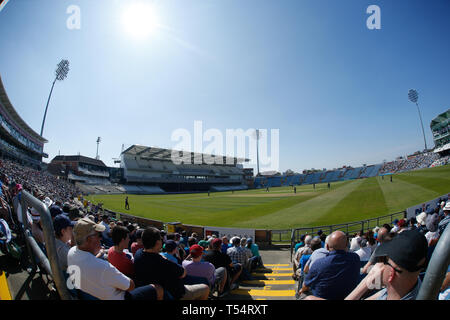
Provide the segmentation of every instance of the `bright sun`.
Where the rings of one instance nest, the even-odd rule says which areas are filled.
[[[122,17],[122,23],[125,31],[131,35],[137,38],[145,38],[156,30],[158,26],[158,21],[154,9],[150,5],[142,3],[138,3],[132,5],[125,10]]]

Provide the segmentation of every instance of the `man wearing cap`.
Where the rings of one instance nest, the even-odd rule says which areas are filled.
[[[168,240],[164,243],[163,248],[164,252],[161,252],[160,254],[167,259],[177,264],[181,265],[181,260],[180,262],[176,255],[178,250],[178,247],[176,241],[172,240]]]
[[[135,288],[134,282],[105,260],[96,258],[96,254],[100,251],[101,245],[101,234],[106,228],[102,225],[94,222],[87,218],[80,218],[73,229],[76,245],[69,250],[68,257],[68,269],[73,270],[71,277],[75,285],[79,285],[80,290],[102,300],[161,300],[163,296],[163,289],[159,286],[155,284],[150,284],[141,288]]]
[[[207,279],[209,285],[211,291],[216,285],[220,287],[219,294],[221,294],[223,290],[225,284],[226,278],[226,272],[224,268],[219,268],[216,270],[215,266],[209,262],[201,261],[204,250],[200,245],[197,244],[190,247],[190,256],[193,260],[189,260],[189,255],[187,259],[182,262],[182,266],[186,269],[187,275],[197,277],[202,277]]]
[[[441,236],[445,229],[447,225],[450,221],[450,199],[449,199],[444,207],[443,206],[444,218],[438,223],[439,235]]]
[[[398,224],[399,220],[397,219],[396,218],[393,222],[393,226],[391,230],[389,231],[393,232],[397,232],[399,229]]]
[[[374,288],[379,289],[383,286],[384,288],[366,299],[371,300],[415,300],[420,288],[421,282],[419,276],[420,272],[425,268],[428,244],[424,236],[416,230],[407,230],[395,237],[391,241],[381,244],[376,254],[378,261],[376,265],[354,290],[346,297],[346,300],[358,300],[369,290]]]
[[[53,223],[55,234],[55,239],[56,251],[61,268],[65,272],[67,269],[68,264],[67,259],[68,253],[70,249],[74,244],[73,227],[75,226],[75,222],[71,221],[66,215],[60,214],[55,217]]]
[[[205,284],[185,285],[183,280],[187,275],[186,271],[183,267],[164,258],[159,254],[163,243],[160,230],[153,227],[149,227],[144,230],[142,237],[144,248],[136,252],[134,266],[135,264],[135,277],[137,286],[142,286],[151,283],[155,283],[161,285],[168,294],[175,300],[207,300],[209,293],[209,287]]]

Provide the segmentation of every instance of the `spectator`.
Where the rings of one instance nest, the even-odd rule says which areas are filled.
[[[246,247],[247,243],[247,239],[246,238],[242,238],[240,242],[241,247],[243,248],[247,255],[247,265],[244,266],[244,267],[247,271],[251,273],[252,269],[252,260],[253,255],[250,249]]]
[[[173,240],[167,240],[164,244],[163,246],[164,252],[161,252],[160,254],[167,259],[177,264],[181,265],[181,260],[178,256],[177,258],[177,245],[175,241]]]
[[[142,229],[138,229],[136,232],[136,241],[132,243],[131,248],[131,252],[133,255],[134,256],[139,249],[144,248],[142,241],[142,234],[144,230]]]
[[[104,232],[102,234],[103,241],[104,243],[107,247],[111,247],[113,244],[113,242],[111,238],[111,231],[112,229],[109,224],[109,216],[105,214],[105,215],[102,216],[102,220],[101,224],[106,227],[105,228]]]
[[[361,261],[367,261],[370,259],[371,255],[371,248],[367,246],[368,241],[364,238],[359,238],[361,239],[358,245],[360,246],[360,249],[354,252],[359,256],[360,260]]]
[[[127,247],[130,252],[131,250],[131,244],[136,241],[136,237],[137,225],[133,224],[129,224],[129,225],[125,227],[127,228],[129,232],[129,236],[130,240],[128,247]]]
[[[389,231],[392,232],[398,232],[399,228],[398,224],[399,220],[400,219],[395,219],[393,222],[393,226],[391,230]]]
[[[263,263],[262,258],[259,253],[259,248],[257,244],[253,243],[253,239],[252,238],[248,238],[247,241],[247,248],[249,248],[251,250],[253,257],[251,269],[260,268],[265,268]]]
[[[421,212],[420,214],[416,216],[417,226],[417,230],[424,235],[429,231],[426,228],[426,220],[427,216],[426,212]]]
[[[383,227],[389,231],[387,231],[388,233],[392,231],[391,229],[393,228],[388,224],[385,224],[381,227]]]
[[[364,234],[364,237],[367,241],[367,247],[371,248],[370,249],[370,254],[372,254],[377,246],[376,239],[372,230],[370,230]]]
[[[207,300],[209,293],[209,288],[206,284],[184,285],[183,280],[186,276],[186,270],[181,266],[168,260],[163,258],[159,253],[162,247],[162,239],[160,230],[150,227],[143,231],[142,238],[144,248],[137,251],[135,257],[135,271],[136,285],[141,286],[151,283],[155,283],[161,285],[170,295],[173,299],[180,300]]]
[[[198,243],[198,245],[202,247],[204,249],[205,249],[209,246],[209,242],[205,240],[200,240]]]
[[[188,246],[184,248],[186,257],[188,254],[189,256],[189,251],[190,247],[194,245],[195,244],[197,244],[197,239],[194,237],[189,237],[188,240]]]
[[[405,219],[400,219],[398,222],[397,227],[398,225],[397,233],[400,233],[406,230],[407,230],[407,223]]]
[[[75,284],[79,284],[79,289],[101,300],[157,300],[161,300],[163,296],[163,292],[162,287],[152,284],[136,289],[133,281],[118,270],[108,262],[102,259],[97,259],[96,255],[101,249],[101,235],[105,228],[102,224],[96,224],[87,218],[83,218],[78,221],[73,230],[76,243],[76,245],[69,250],[68,257],[68,263],[69,267],[74,266],[79,272],[74,274],[79,276],[75,280]]]
[[[434,214],[428,216],[426,220],[426,225],[428,232],[424,235],[427,240],[428,246],[435,246],[440,236],[438,227],[439,223],[439,219],[438,214],[434,213]]]
[[[441,219],[445,217],[444,210],[443,210],[446,204],[446,202],[445,201],[441,201],[439,208],[439,213],[438,211],[439,216]]]
[[[320,248],[313,251],[304,268],[304,273],[308,273],[309,272],[309,268],[313,265],[314,262],[321,258],[326,257],[329,252],[329,248],[328,244],[330,236],[327,236],[325,240],[325,246],[324,248]]]
[[[314,237],[311,242],[311,253],[309,254],[303,254],[301,258],[300,259],[300,266],[297,270],[297,275],[299,280],[299,284],[298,291],[301,289],[303,282],[305,271],[305,267],[308,263],[313,253],[318,250],[323,249],[321,245],[321,241],[319,237]]]
[[[55,217],[53,224],[54,229],[55,233],[55,240],[56,252],[62,271],[66,272],[68,265],[67,258],[70,248],[74,245],[73,228],[75,226],[75,222],[71,221],[66,215],[60,214]]]
[[[445,277],[441,287],[440,290],[440,292],[438,298],[440,300],[450,300],[450,265],[447,269],[446,277]]]
[[[449,199],[444,207],[443,206],[444,218],[438,223],[439,235],[441,236],[446,227],[450,220],[450,199]]]
[[[186,246],[188,245],[188,241],[187,232],[184,230],[182,230],[181,233],[180,244],[184,244],[182,245]]]
[[[245,250],[240,245],[240,238],[238,237],[232,237],[231,241],[234,247],[228,248],[227,253],[230,257],[233,263],[242,265],[242,270],[241,277],[245,278],[247,280],[251,280],[252,278],[250,274],[246,271],[245,267],[247,264],[248,258]]]
[[[222,252],[222,243],[221,239],[214,239],[211,243],[212,250],[206,251],[203,256],[204,261],[210,262],[214,265],[216,269],[221,268],[225,268],[227,271],[227,277],[228,281],[227,282],[231,289],[232,290],[237,287],[236,282],[240,275],[242,271],[242,265],[235,263],[234,265],[230,257]],[[221,293],[224,290],[220,290]]]
[[[320,298],[338,300],[343,299],[357,286],[359,279],[360,262],[358,257],[355,253],[347,252],[348,241],[346,235],[340,231],[335,231],[330,235],[329,242],[329,247],[330,251],[327,256],[316,261],[312,267],[310,267],[309,272],[305,277],[302,289],[299,291],[300,299],[305,298],[308,294]]]
[[[108,261],[114,266],[121,272],[130,278],[134,278],[134,272],[133,257],[125,253],[124,250],[128,248],[129,240],[129,232],[127,228],[122,226],[117,226],[112,229],[112,238],[113,246],[109,248],[108,253]]]
[[[297,271],[299,269],[300,265],[300,260],[303,254],[310,254],[312,253],[311,246],[312,236],[308,235],[305,238],[305,245],[297,250],[293,258],[293,273],[292,277],[294,280],[298,280],[298,276]]]
[[[361,239],[361,232],[356,233],[358,234],[353,235],[355,236],[351,239],[350,246],[350,251],[354,252],[360,249],[360,244],[359,246]]]
[[[417,229],[417,221],[415,217],[411,217],[408,221],[407,226],[408,224],[408,230],[412,230]]]
[[[366,299],[370,300],[415,300],[420,288],[421,282],[419,276],[420,272],[424,269],[426,263],[427,249],[427,243],[425,237],[416,230],[406,230],[390,241],[381,244],[376,253],[377,259],[376,265],[354,290],[346,298],[346,300],[358,300],[380,279],[379,289],[384,286],[386,287]]]
[[[307,235],[301,235],[300,238],[300,242],[297,243],[294,248],[294,253],[297,252],[297,251],[299,248],[304,246],[304,240],[306,236]]]
[[[226,280],[226,269],[223,267],[216,269],[212,263],[205,261],[201,261],[204,250],[200,245],[193,245],[190,249],[190,257],[192,257],[192,260],[184,260],[182,264],[186,271],[188,275],[198,277],[207,278],[211,292],[213,291],[215,287],[219,288],[219,295],[223,293],[223,289],[225,285]]]
[[[224,254],[226,254],[229,247],[230,247],[229,242],[229,240],[227,236],[223,236],[222,238],[222,242],[221,249]]]
[[[380,228],[378,232],[378,236],[377,241],[378,239],[379,244],[390,241],[395,235],[395,233],[390,233],[387,228],[383,227],[381,228]],[[368,262],[363,268],[361,272],[362,274],[368,273],[370,267],[371,268],[376,262],[376,254],[375,254],[378,248],[378,245],[372,253],[370,258]]]

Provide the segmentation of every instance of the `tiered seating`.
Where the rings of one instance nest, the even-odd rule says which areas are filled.
[[[248,188],[248,186],[246,185],[240,185],[238,186],[212,186],[211,189],[213,191],[221,192],[224,191],[230,191],[247,190]]]

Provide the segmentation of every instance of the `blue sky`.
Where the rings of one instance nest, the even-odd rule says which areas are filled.
[[[182,0],[142,1],[152,5],[160,27],[147,37],[137,39],[124,30],[122,15],[136,0],[11,0],[0,14],[0,73],[11,102],[19,114],[35,131],[39,132],[56,65],[63,58],[70,60],[70,71],[66,81],[56,83],[46,120],[44,135],[50,142],[43,147],[50,160],[59,153],[67,155],[78,154],[95,157],[98,135],[102,138],[99,148],[100,159],[110,166],[123,148],[134,144],[171,148],[176,144],[170,139],[174,129],[183,128],[193,132],[194,120],[202,120],[204,129],[215,128],[222,130],[243,128],[280,129],[280,170],[292,169],[298,171],[308,168],[334,168],[346,165],[374,164],[423,149],[423,138],[416,107],[406,98],[409,88],[417,88],[428,146],[434,146],[429,125],[432,119],[449,108],[450,32],[450,1],[400,0],[395,1],[335,0]],[[381,30],[368,30],[366,8],[373,3],[381,8]],[[69,30],[66,26],[69,5],[78,5],[81,11],[81,30]]]

